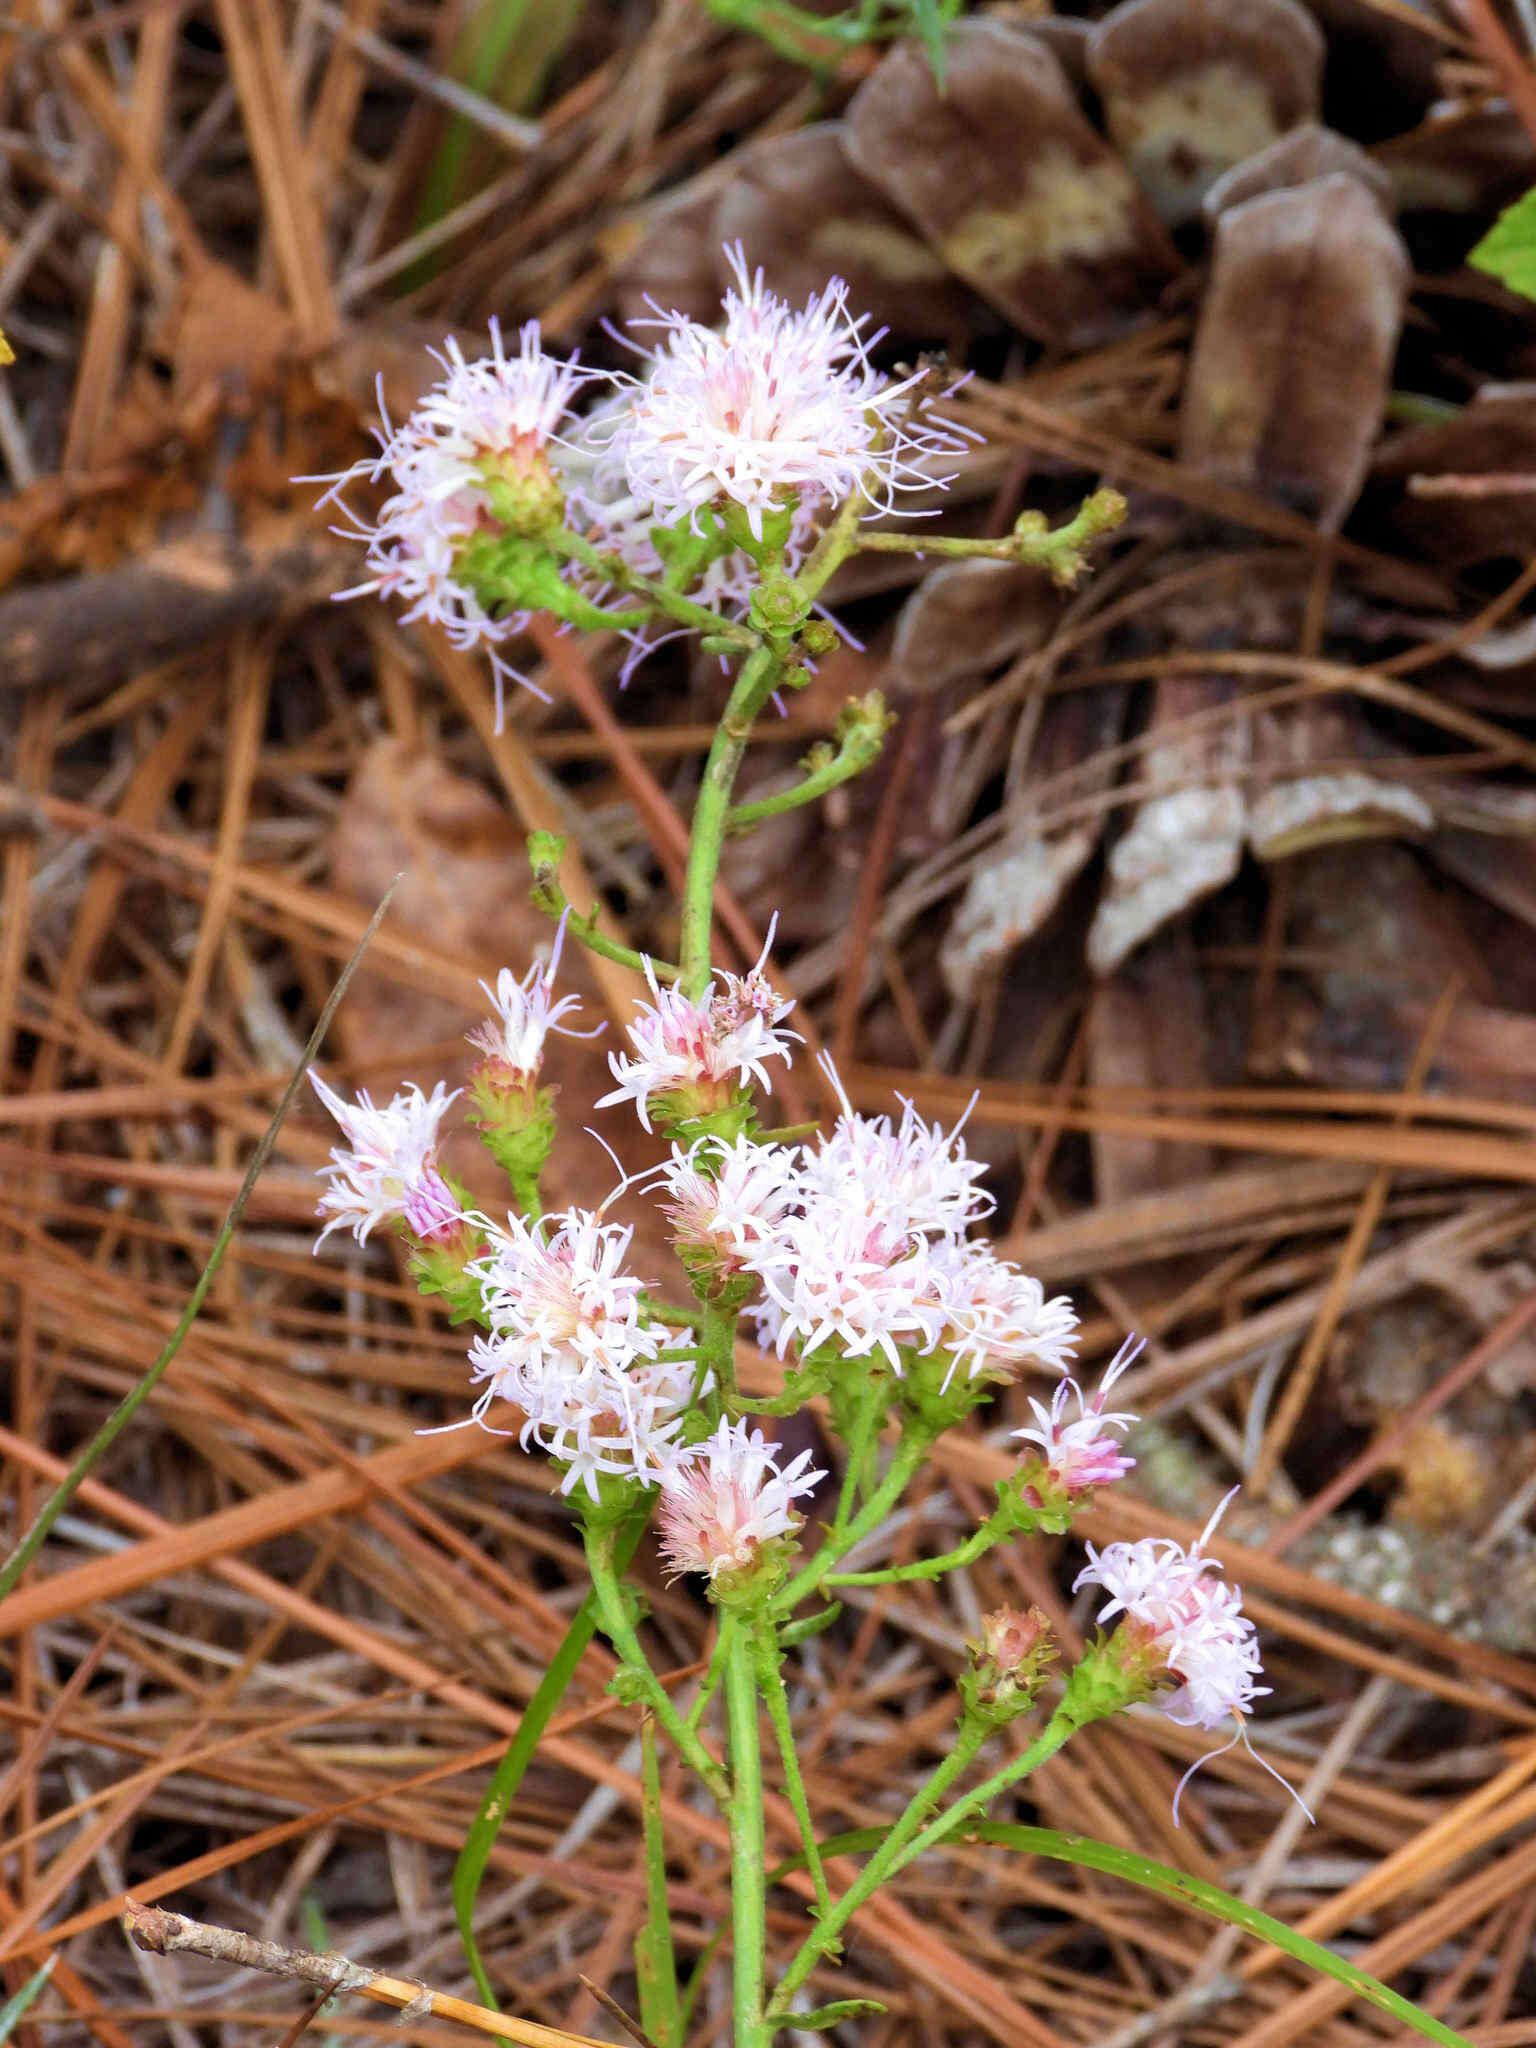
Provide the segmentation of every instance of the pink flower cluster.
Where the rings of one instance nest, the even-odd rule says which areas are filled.
[[[504,668],[493,648],[526,624],[526,613],[493,614],[463,578],[459,559],[466,541],[504,524],[492,502],[495,485],[524,486],[545,503],[553,487],[546,456],[553,438],[589,372],[544,354],[537,321],[523,326],[516,355],[506,354],[499,325],[491,323],[491,357],[469,361],[451,336],[436,357],[445,374],[400,427],[392,426],[379,396],[385,423],[378,454],[333,477],[321,504],[334,500],[353,524],[337,530],[366,543],[369,579],[338,595],[350,597],[374,592],[401,600],[403,621],[426,620],[441,626],[455,647],[490,646],[499,681]],[[350,482],[378,483],[388,478],[395,489],[371,521],[352,510],[341,495]]]
[[[562,918],[548,963],[534,962],[519,980],[508,967],[499,971],[494,988],[485,982],[479,983],[497,1014],[469,1033],[469,1042],[476,1046],[496,1073],[509,1083],[531,1089],[537,1080],[542,1064],[545,1041],[552,1032],[563,1036],[586,1037],[598,1036],[603,1026],[585,1034],[560,1021],[581,1009],[581,998],[574,994],[555,998],[554,985],[565,934],[565,922]]]
[[[1210,1577],[1222,1568],[1203,1551],[1231,1497],[1229,1492],[1189,1551],[1169,1538],[1111,1543],[1101,1552],[1086,1544],[1089,1560],[1074,1582],[1074,1591],[1092,1584],[1112,1595],[1097,1617],[1100,1624],[1123,1612],[1130,1655],[1144,1659],[1176,1683],[1176,1689],[1161,1700],[1162,1711],[1179,1724],[1212,1729],[1235,1715],[1241,1717],[1269,1689],[1255,1684],[1262,1672],[1253,1623],[1242,1613],[1240,1589]]]
[[[1055,1388],[1049,1409],[1032,1397],[1029,1404],[1037,1425],[1012,1431],[1013,1437],[1035,1447],[1035,1455],[1025,1457],[1024,1480],[1037,1505],[1079,1501],[1095,1487],[1114,1483],[1133,1467],[1136,1461],[1125,1454],[1112,1432],[1124,1433],[1139,1419],[1128,1411],[1104,1413],[1105,1396],[1143,1350],[1142,1340],[1128,1339],[1107,1368],[1093,1397],[1086,1397],[1075,1379],[1065,1378]],[[1076,1400],[1076,1419],[1067,1419],[1068,1400]]]
[[[684,1257],[724,1252],[733,1271],[752,1275],[760,1284],[759,1337],[783,1356],[792,1344],[804,1355],[832,1343],[847,1358],[881,1357],[899,1374],[908,1356],[946,1355],[950,1371],[981,1382],[1011,1379],[1030,1363],[1062,1372],[1071,1353],[1077,1318],[1066,1297],[1047,1299],[1039,1282],[967,1234],[991,1205],[959,1133],[925,1123],[908,1102],[899,1120],[859,1117],[843,1097],[843,1114],[828,1137],[802,1148],[725,1148],[699,1174],[700,1154],[679,1149],[665,1171]],[[750,1080],[768,1086],[767,1058],[786,1057],[790,1034],[777,1028],[792,1005],[774,995],[759,966],[744,978],[722,974],[698,1003],[656,982],[628,1032],[632,1053],[609,1056],[618,1086],[598,1106],[631,1100],[647,1130],[655,1108],[700,1118],[723,1108]]]
[[[899,1374],[912,1357],[944,1356],[950,1375],[993,1381],[1014,1378],[1028,1363],[1064,1371],[1074,1338],[1077,1317],[1065,1297],[1047,1300],[1039,1282],[966,1233],[991,1204],[978,1182],[983,1168],[967,1154],[959,1131],[926,1124],[907,1102],[899,1121],[857,1115],[844,1098],[843,1114],[826,1139],[799,1151],[795,1206],[748,1264],[763,1284],[760,1338],[783,1355],[792,1343],[804,1354],[833,1342],[848,1359],[880,1356]]]
[[[486,646],[499,683],[510,671],[496,649],[528,621],[515,596],[502,604],[465,569],[465,548],[476,536],[545,538],[569,517],[572,527],[639,576],[662,577],[669,567],[654,532],[683,524],[714,541],[686,594],[729,617],[743,616],[760,574],[749,554],[728,545],[717,521],[736,513],[759,540],[768,517],[788,528],[783,563],[793,571],[828,514],[848,498],[887,510],[898,493],[947,482],[938,465],[973,437],[956,426],[928,421],[914,398],[925,372],[891,381],[871,363],[863,319],[850,314],[845,283],[835,278],[800,311],[773,295],[738,246],[726,252],[733,275],[718,330],[661,310],[636,325],[663,330],[641,376],[602,373],[545,354],[536,321],[523,326],[513,355],[492,322],[490,356],[470,361],[452,336],[435,355],[444,375],[399,427],[385,418],[378,453],[323,481],[351,524],[336,529],[366,545],[368,578],[340,596],[377,593],[401,602],[403,620],[435,622],[458,647]],[[569,555],[545,558],[589,601],[605,598],[602,578]],[[352,510],[342,495],[349,483],[387,483],[391,493],[373,517]],[[659,617],[625,629],[641,652],[674,629]],[[579,393],[601,381],[608,391],[582,418],[572,409]]]
[[[673,1332],[645,1312],[642,1283],[623,1268],[633,1231],[577,1209],[531,1225],[515,1215],[490,1232],[491,1251],[469,1269],[482,1281],[489,1334],[476,1338],[470,1349],[471,1378],[485,1384],[472,1412],[481,1421],[494,1399],[505,1399],[523,1411],[522,1443],[536,1442],[563,1467],[562,1491],[581,1484],[597,1499],[599,1474],[654,1482],[674,1457],[694,1391],[695,1367],[690,1360],[657,1357],[670,1341],[687,1344],[687,1332]]]
[[[596,1102],[598,1109],[633,1100],[642,1126],[650,1132],[652,1107],[664,1107],[674,1117],[703,1118],[724,1108],[753,1082],[771,1093],[771,1079],[764,1062],[774,1058],[786,1059],[798,1035],[778,1028],[794,1004],[776,994],[764,976],[761,962],[744,977],[721,971],[700,1000],[689,999],[678,987],[661,984],[647,960],[652,1001],[638,1003],[638,1015],[627,1031],[632,1052],[610,1054],[610,1066],[618,1086]]]
[[[701,512],[727,503],[741,508],[753,536],[763,539],[765,516],[862,497],[883,509],[900,490],[936,481],[920,457],[955,453],[963,444],[955,431],[909,419],[911,395],[923,372],[892,383],[870,364],[863,320],[850,314],[846,284],[835,278],[799,312],[766,289],[761,272],[749,273],[740,244],[726,251],[735,282],[725,295],[723,324],[713,331],[676,312],[655,316],[664,336],[618,427],[612,448],[635,499],[666,525],[687,519],[696,529]]]

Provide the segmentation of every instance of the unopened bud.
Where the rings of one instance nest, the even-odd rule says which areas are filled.
[[[968,1712],[1000,1725],[1026,1709],[1033,1701],[1056,1654],[1050,1634],[1049,1617],[1035,1604],[1022,1611],[1006,1604],[983,1617],[981,1639],[967,1644],[972,1666],[961,1682]]]

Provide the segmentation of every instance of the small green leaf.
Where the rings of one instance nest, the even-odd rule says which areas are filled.
[[[1473,266],[1496,278],[1510,289],[1528,298],[1536,299],[1536,187],[1503,212],[1490,230],[1471,251],[1467,260]]]
[[[848,2019],[884,2013],[887,2009],[879,2000],[864,1998],[853,1998],[831,2003],[808,2012],[797,2012],[786,2014],[782,2023],[786,2030],[801,2031],[828,2029]]]

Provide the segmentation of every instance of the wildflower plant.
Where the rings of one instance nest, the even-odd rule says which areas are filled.
[[[798,311],[775,298],[737,252],[719,328],[657,314],[643,371],[613,382],[545,356],[536,327],[478,364],[448,348],[441,382],[371,460],[331,485],[389,484],[376,518],[357,517],[375,589],[502,662],[518,622],[534,609],[651,644],[661,631],[685,630],[732,663],[733,677],[696,800],[675,964],[631,953],[570,912],[559,883],[560,842],[533,835],[534,899],[575,939],[631,966],[641,992],[598,1110],[632,1113],[658,1148],[654,1166],[625,1185],[655,1201],[678,1257],[672,1281],[633,1269],[631,1231],[599,1212],[545,1213],[539,1182],[556,1133],[556,1103],[541,1074],[548,1033],[580,1031],[576,996],[557,993],[557,960],[490,983],[467,1092],[471,1120],[507,1179],[506,1209],[482,1213],[440,1171],[438,1133],[453,1098],[410,1088],[383,1109],[314,1083],[342,1132],[319,1204],[326,1230],[398,1231],[420,1285],[471,1326],[464,1418],[543,1451],[583,1536],[592,1591],[535,1699],[461,1860],[455,1903],[482,1998],[494,1998],[472,1937],[474,1888],[519,1777],[595,1626],[619,1656],[615,1692],[642,1709],[648,1919],[635,1948],[641,2032],[657,2048],[681,2048],[692,2000],[680,1989],[669,1915],[656,1740],[671,1742],[722,1813],[730,1838],[734,2048],[837,2023],[868,2007],[845,2000],[807,2012],[803,1992],[879,1884],[969,1826],[1091,1721],[1138,1707],[1241,1739],[1261,1677],[1253,1627],[1202,1538],[1189,1551],[1163,1538],[1090,1547],[1077,1583],[1108,1595],[1092,1642],[1077,1658],[1041,1607],[987,1614],[958,1687],[952,1744],[846,1885],[834,1886],[806,1797],[783,1668],[800,1641],[839,1622],[839,1590],[945,1577],[1005,1543],[1067,1536],[1085,1504],[1126,1475],[1133,1345],[1090,1387],[1077,1375],[1077,1315],[976,1233],[991,1205],[961,1130],[927,1124],[909,1102],[885,1117],[857,1114],[826,1067],[839,1112],[827,1131],[773,1132],[768,1099],[799,1041],[764,957],[743,974],[714,964],[710,913],[724,835],[822,794],[871,758],[887,719],[876,698],[852,708],[839,749],[778,797],[737,806],[733,788],[755,721],[831,644],[818,602],[833,569],[864,547],[1002,557],[1070,581],[1122,506],[1102,491],[1056,532],[1028,514],[1003,541],[938,539],[866,521],[935,481],[962,443],[918,373],[886,379],[839,283]],[[990,1405],[1010,1381],[1038,1388],[992,1511],[950,1552],[880,1564],[893,1516],[941,1437]],[[692,1702],[675,1698],[651,1664],[630,1560],[650,1523],[664,1571],[691,1579],[714,1611],[714,1637]],[[816,1905],[790,1961],[770,1979],[762,1748],[765,1717]],[[814,1402],[829,1450],[785,1455],[772,1428]],[[737,1355],[753,1339],[775,1372],[743,1389]],[[1030,1724],[979,1780],[972,1771],[1006,1724]]]

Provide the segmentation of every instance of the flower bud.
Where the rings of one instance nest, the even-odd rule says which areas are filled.
[[[968,1713],[999,1726],[1031,1706],[1057,1653],[1049,1634],[1049,1618],[1037,1605],[1021,1610],[1006,1604],[983,1617],[981,1640],[967,1643],[972,1665],[960,1684]]]

